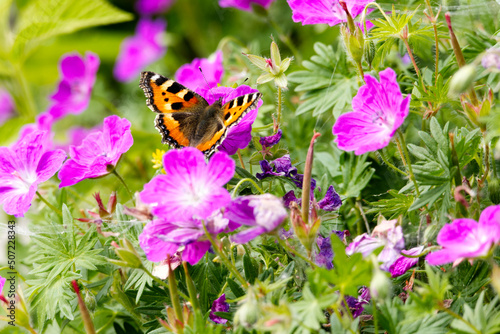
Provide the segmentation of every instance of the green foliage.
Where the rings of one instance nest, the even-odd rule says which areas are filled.
[[[477,333],[492,334],[500,332],[500,308],[498,305],[498,296],[497,296],[487,304],[484,303],[485,295],[484,291],[480,293],[474,310],[469,305],[465,304],[463,317],[460,319],[454,319],[450,326],[458,333],[462,334],[469,333]]]
[[[358,86],[355,73],[347,71],[348,63],[344,52],[339,48],[334,52],[332,46],[323,44],[318,42],[314,46],[314,50],[317,55],[312,56],[310,61],[305,60],[302,64],[306,70],[296,71],[287,76],[289,81],[297,84],[295,91],[300,92],[306,92],[300,97],[304,102],[297,109],[295,114],[298,115],[311,111],[313,116],[318,116],[326,112],[333,112],[334,117],[338,117],[345,108],[349,105],[355,90]]]

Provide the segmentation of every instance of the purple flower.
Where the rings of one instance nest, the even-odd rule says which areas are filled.
[[[51,97],[52,102],[48,110],[48,114],[52,116],[54,121],[63,117],[69,114],[78,114],[84,111],[87,107],[89,103],[92,90],[96,78],[96,74],[99,67],[100,61],[98,56],[91,52],[86,52],[85,59],[76,53],[67,54],[62,57],[59,64],[59,69],[61,78],[57,90]]]
[[[133,138],[130,129],[131,123],[126,119],[113,115],[104,119],[103,130],[93,132],[86,137],[80,146],[70,146],[70,160],[65,162],[58,175],[61,182],[59,186],[60,188],[73,185],[87,178],[97,178],[109,174],[116,166],[122,154],[128,151],[133,143]]]
[[[226,210],[225,217],[235,224],[246,225],[251,227],[230,237],[232,242],[243,244],[251,240],[264,233],[270,232],[279,226],[287,216],[287,212],[283,205],[282,200],[268,193],[263,195],[254,195],[239,197],[233,200],[231,204]]]
[[[210,248],[210,241],[207,240],[201,219],[192,218],[185,220],[176,220],[175,216],[171,216],[166,219],[161,218],[148,223],[139,237],[140,246],[144,251],[149,261],[157,262],[165,259],[169,255],[174,255],[182,246],[182,260],[194,265],[201,259]],[[228,219],[222,217],[221,211],[215,211],[212,215],[206,218],[205,224],[208,231],[214,238],[219,233],[225,231],[228,226]]]
[[[135,4],[135,8],[137,12],[143,15],[151,15],[160,14],[165,12],[171,7],[175,0],[138,0]]]
[[[13,116],[15,108],[15,104],[10,95],[6,90],[0,89],[0,126],[4,124],[7,120]]]
[[[330,186],[327,191],[324,198],[318,202],[318,204],[319,208],[325,211],[335,211],[339,209],[342,204],[341,198],[335,190],[333,186]]]
[[[304,25],[315,24],[327,24],[330,26],[334,26],[342,22],[347,22],[347,15],[340,5],[338,0],[321,0],[317,1],[303,0],[287,0],[288,3],[292,10],[292,18],[294,22],[300,22]],[[355,17],[362,13],[362,12],[368,3],[372,2],[372,0],[344,0],[352,17]]]
[[[366,84],[360,88],[352,103],[353,111],[342,115],[338,118],[333,128],[333,134],[338,137],[334,140],[340,149],[347,151],[353,151],[358,155],[371,151],[377,150],[387,146],[396,131],[407,116],[409,112],[410,94],[403,100],[396,78],[396,73],[390,68],[379,73],[380,77],[380,83],[373,77],[369,75],[365,75]]]
[[[389,271],[390,266],[399,258],[401,250],[404,249],[404,240],[401,226],[396,226],[397,220],[393,220],[389,221],[384,221],[377,226],[373,231],[371,236],[365,233],[356,237],[350,245],[346,249],[346,254],[351,255],[355,253],[362,253],[364,258],[380,247],[384,247],[382,251],[378,256],[379,262],[383,262],[380,268],[385,271]]]
[[[196,91],[206,98],[205,96],[198,91],[198,88],[210,89],[216,87],[221,81],[224,70],[222,60],[222,51],[217,51],[208,58],[195,58],[191,63],[183,65],[178,69],[175,75],[176,81],[191,89]],[[216,98],[213,102],[209,102],[210,104],[215,102]],[[201,74],[200,67],[203,72]]]
[[[414,266],[418,263],[419,258],[409,258],[402,255],[390,266],[389,271],[393,278],[403,275],[410,268]],[[423,250],[425,246],[419,246],[409,249],[411,250],[403,250],[402,253],[409,255],[415,256],[420,254]]]
[[[434,265],[440,265],[452,262],[456,265],[464,259],[476,258],[488,255],[490,251],[500,240],[500,205],[486,207],[481,214],[478,222],[472,219],[463,218],[454,220],[451,224],[445,225],[438,234],[436,242],[444,248],[427,255],[426,259],[429,264]]]
[[[360,314],[361,315],[364,310],[364,306],[363,305],[369,304],[371,298],[369,290],[367,287],[362,287],[358,292],[360,297],[356,298],[351,296],[345,296],[345,299],[353,317],[353,318],[357,318]]]
[[[31,205],[32,200],[37,190],[38,184],[46,181],[52,177],[59,169],[66,158],[66,153],[61,150],[48,150],[46,146],[46,138],[49,134],[44,131],[34,131],[22,137],[11,147],[0,147],[0,200],[6,213],[18,217],[23,217]]]
[[[301,199],[296,197],[294,191],[292,190],[288,192],[283,196],[284,207],[290,208],[290,206],[292,202],[296,202],[299,206],[301,203]]]
[[[296,187],[302,188],[303,180],[303,174],[298,174],[297,168],[291,164],[291,160],[289,154],[287,154],[282,157],[269,162],[265,160],[260,161],[261,171],[262,169],[263,173],[256,173],[256,177],[261,180],[267,177],[274,176],[284,176],[289,178],[298,186]],[[311,190],[314,190],[317,182],[313,179],[311,179]]]
[[[318,236],[316,242],[319,248],[319,253],[315,256],[315,262],[316,264],[329,270],[333,268],[333,263],[332,263],[334,255],[333,250],[331,244],[331,240],[329,236],[325,238]]]
[[[169,221],[188,221],[193,218],[204,219],[216,210],[229,204],[231,200],[229,192],[223,187],[234,175],[235,163],[226,153],[218,152],[212,156],[207,165],[203,153],[195,148],[187,147],[179,150],[170,150],[163,156],[163,162],[166,175],[157,175],[148,183],[144,186],[144,190],[140,194],[141,201],[153,205],[152,213]]]
[[[278,235],[280,239],[285,240],[291,238],[294,234],[293,229],[289,229],[287,232],[284,228],[280,228],[278,231]]]
[[[248,11],[252,11],[252,5],[258,5],[268,9],[271,4],[275,0],[219,0],[219,5],[222,7],[233,7],[241,10]]]
[[[280,128],[277,133],[273,135],[266,137],[262,137],[259,139],[259,143],[261,144],[264,149],[269,148],[275,145],[281,140],[282,135],[282,131]]]
[[[113,72],[115,78],[119,81],[124,82],[129,81],[137,77],[144,68],[162,57],[166,52],[166,48],[162,40],[162,36],[166,28],[166,21],[159,18],[155,20],[148,18],[141,18],[137,25],[135,35],[125,38],[120,47],[120,52],[117,58]]]
[[[481,62],[483,67],[487,69],[491,68],[495,69],[500,70],[500,48],[489,48],[483,56]]]
[[[0,294],[2,294],[3,288],[5,284],[6,280],[7,279],[1,276],[0,277]]]
[[[214,314],[214,312],[229,312],[229,305],[226,301],[225,294],[223,294],[213,302],[209,317],[210,317],[210,319],[216,323],[221,324],[225,324],[229,320],[220,317]]]
[[[257,116],[259,107],[263,104],[263,100],[259,100],[256,105],[256,108],[251,110],[241,118],[237,125],[231,127],[228,131],[226,137],[222,143],[218,148],[218,150],[226,153],[232,155],[236,153],[238,149],[243,149],[248,146],[252,138],[251,133],[253,123]],[[197,92],[206,99],[209,104],[214,103],[221,98],[223,106],[227,102],[240,96],[258,92],[257,90],[245,85],[241,85],[236,88],[224,87],[218,87],[211,89],[204,88],[202,87],[197,89]]]

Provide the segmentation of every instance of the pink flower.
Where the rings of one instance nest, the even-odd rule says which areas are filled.
[[[228,155],[222,152],[215,153],[207,164],[202,152],[195,148],[187,147],[182,149],[168,151],[163,158],[163,162],[166,175],[157,175],[148,183],[144,186],[144,190],[140,194],[140,199],[145,203],[152,205],[152,214],[170,221],[185,222],[194,218],[199,219],[204,219],[212,214],[216,210],[229,204],[231,200],[229,192],[223,186],[234,176],[235,163]]]
[[[314,1],[306,0],[287,0],[292,10],[292,18],[294,22],[300,22],[304,25],[315,24],[327,24],[330,26],[334,26],[342,22],[347,22],[347,15],[340,5],[338,0],[318,0]],[[368,3],[372,2],[372,0],[344,0],[350,13],[353,18],[361,14]],[[367,23],[367,28],[370,28]]]
[[[236,125],[230,128],[227,133],[226,137],[222,143],[218,148],[219,151],[225,152],[230,155],[232,155],[236,153],[238,149],[243,149],[248,146],[252,138],[251,134],[252,126],[257,116],[259,107],[264,103],[261,99],[257,103],[255,108],[247,112]],[[210,89],[202,88],[197,89],[197,93],[206,99],[209,104],[211,104],[222,98],[222,105],[231,100],[240,96],[258,92],[258,90],[245,85],[241,85],[236,88],[224,87],[222,86]]]
[[[169,9],[176,0],[138,0],[135,4],[136,11],[143,15],[152,15],[159,14],[163,13]]]
[[[13,116],[15,108],[15,104],[10,95],[7,91],[0,88],[0,126],[4,124],[7,120]]]
[[[128,151],[133,143],[133,138],[130,129],[131,123],[126,119],[113,115],[104,119],[103,130],[93,132],[86,137],[80,146],[71,145],[69,154],[71,159],[65,162],[58,175],[61,182],[59,186],[60,188],[73,185],[87,178],[97,178],[109,174],[116,166],[122,154]]]
[[[47,132],[38,130],[30,133],[23,137],[11,147],[0,147],[0,200],[6,213],[18,217],[23,217],[30,207],[33,198],[37,190],[38,184],[46,181],[52,177],[59,169],[66,158],[66,153],[61,150],[48,150],[45,145],[47,142],[45,137],[49,135]]]
[[[377,150],[387,146],[396,131],[404,121],[409,112],[410,94],[404,100],[401,93],[396,78],[396,74],[391,68],[387,68],[379,73],[380,77],[380,82],[370,75],[365,75],[366,84],[361,87],[352,102],[353,112],[349,112],[340,116],[333,127],[333,133],[336,137],[335,141],[340,149],[347,151],[353,151],[358,155],[371,151]]]
[[[120,47],[120,52],[116,61],[113,73],[117,80],[123,82],[129,81],[137,77],[144,68],[164,56],[166,52],[166,48],[161,40],[166,27],[166,21],[159,18],[155,20],[148,18],[141,18],[138,23],[136,29],[136,35],[125,38]]]
[[[434,265],[440,265],[453,262],[455,266],[464,259],[469,259],[486,256],[490,251],[500,240],[500,205],[486,207],[481,214],[478,222],[472,219],[464,218],[454,220],[451,224],[445,225],[440,231],[437,237],[437,243],[444,248],[427,255],[426,259],[429,264]]]
[[[417,264],[420,258],[410,258],[402,255],[390,266],[389,271],[393,278],[403,275],[409,269]],[[418,246],[408,250],[404,250],[401,252],[407,255],[416,256],[422,253],[424,246]]]
[[[481,59],[482,66],[487,69],[491,69],[500,70],[500,48],[495,48],[491,47],[493,48],[488,49]]]
[[[175,216],[171,216],[166,219],[161,218],[148,223],[139,237],[140,246],[144,251],[149,261],[157,262],[163,260],[169,255],[174,255],[177,251],[182,250],[182,260],[194,265],[206,254],[210,247],[210,242],[206,237],[203,225],[204,223],[209,233],[214,237],[219,233],[223,232],[228,226],[228,220],[222,217],[222,214],[216,210],[213,214],[205,218],[203,224],[201,219],[195,218],[177,220]]]
[[[397,220],[391,220],[389,221],[384,221],[373,229],[371,237],[365,233],[356,237],[350,245],[346,249],[346,254],[351,255],[354,253],[362,253],[364,257],[366,257],[378,248],[383,247],[382,251],[378,256],[379,262],[383,262],[380,268],[385,271],[389,271],[390,266],[399,258],[401,250],[404,249],[404,240],[401,226],[396,226]]]
[[[246,225],[251,227],[230,237],[232,242],[243,244],[251,240],[264,233],[270,232],[278,227],[288,215],[281,199],[269,194],[262,195],[252,195],[239,197],[233,200],[231,204],[227,209],[225,217],[229,219],[232,224]]]
[[[224,70],[222,60],[222,51],[217,51],[208,58],[195,58],[191,63],[183,65],[178,69],[175,75],[175,80],[187,87],[198,92],[198,88],[209,89],[217,87],[221,80]],[[200,71],[200,67],[203,73]]]
[[[51,115],[54,121],[63,117],[69,114],[78,114],[82,112],[87,108],[99,65],[100,61],[98,56],[91,52],[86,52],[84,59],[77,53],[66,54],[62,57],[59,64],[59,69],[61,77],[57,90],[51,97],[52,102],[47,112]]]
[[[252,5],[258,5],[268,9],[271,4],[275,0],[219,0],[219,5],[222,7],[233,7],[241,10],[248,11],[252,11]]]

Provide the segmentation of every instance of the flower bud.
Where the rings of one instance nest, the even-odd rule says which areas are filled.
[[[108,259],[108,261],[117,265],[126,267],[135,268],[139,268],[143,267],[142,262],[137,252],[131,243],[126,239],[121,239],[119,247],[115,248],[115,254],[119,257],[121,261],[118,260]]]
[[[367,41],[365,41],[364,52],[364,58],[365,60],[368,64],[371,67],[374,57],[375,59],[376,50],[374,42],[371,40]]]
[[[86,290],[84,301],[86,306],[87,306],[87,309],[92,313],[95,311],[97,303],[96,304],[96,299],[94,295],[90,290]]]
[[[387,273],[382,271],[378,266],[378,262],[375,256],[372,256],[372,260],[374,266],[372,279],[370,283],[370,293],[372,297],[379,301],[383,301],[386,297],[390,296],[391,290],[391,282],[389,278]]]
[[[470,88],[471,88],[474,82],[476,75],[476,67],[473,65],[465,65],[458,70],[453,76],[451,80],[450,85],[449,95],[455,96],[456,95],[461,94],[465,92]]]
[[[492,178],[488,183],[488,188],[489,198],[493,204],[500,204],[500,180],[497,178]]]
[[[253,325],[262,317],[262,313],[253,287],[249,287],[246,297],[241,302],[241,304],[234,316],[234,322],[235,326],[241,325],[246,328],[249,328]]]

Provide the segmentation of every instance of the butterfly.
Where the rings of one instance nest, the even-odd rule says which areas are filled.
[[[140,86],[143,90],[147,99],[146,104],[150,109],[158,114],[155,119],[155,126],[162,136],[162,143],[178,148],[189,146],[198,148],[208,157],[212,155],[225,138],[229,129],[237,124],[247,112],[255,107],[262,94],[257,92],[240,96],[222,105],[221,99],[210,105],[202,96],[173,80],[152,72],[141,72]]]

